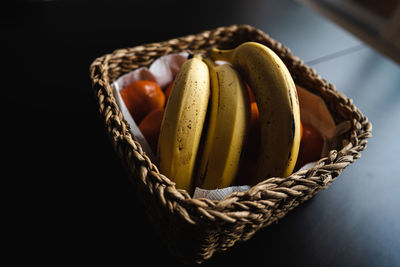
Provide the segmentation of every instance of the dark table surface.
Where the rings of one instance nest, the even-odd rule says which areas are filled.
[[[109,262],[112,267],[122,260],[134,265],[162,263],[180,265],[167,252],[149,225],[145,215],[145,207],[138,200],[125,173],[106,136],[103,123],[98,113],[89,78],[89,66],[95,58],[120,48],[161,41],[231,24],[249,24],[262,30],[281,42],[345,94],[350,97],[373,124],[373,136],[361,159],[350,165],[330,187],[290,213],[278,223],[261,230],[248,242],[238,244],[225,253],[216,255],[204,265],[219,266],[226,264],[244,266],[258,265],[293,266],[400,266],[400,162],[398,158],[400,151],[400,69],[398,65],[307,7],[295,1],[254,1],[205,1],[190,3],[185,1],[32,1],[13,3],[11,7],[1,11],[1,42],[3,59],[2,85],[2,130],[6,135],[4,142],[3,180],[13,185],[2,187],[6,194],[4,220],[11,226],[6,228],[8,254],[16,263],[23,260],[46,263],[96,263]]]

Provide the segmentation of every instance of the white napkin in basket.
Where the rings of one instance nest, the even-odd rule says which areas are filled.
[[[228,195],[234,192],[241,192],[246,191],[250,189],[250,186],[246,185],[242,185],[244,186],[233,186],[225,188],[219,189],[210,190],[202,189],[198,187],[196,187],[193,197],[194,198],[207,198],[211,200],[220,200],[227,196]]]

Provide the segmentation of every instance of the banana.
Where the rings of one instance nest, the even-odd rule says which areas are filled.
[[[157,158],[159,165],[160,172],[175,182],[177,188],[184,189],[190,192],[193,184],[192,179],[201,137],[206,116],[210,93],[210,84],[209,71],[207,66],[202,60],[201,55],[197,55],[185,61],[181,67],[176,77],[165,109],[165,113],[161,125],[159,136],[157,152]]]
[[[259,182],[269,177],[287,177],[292,173],[295,166],[299,150],[300,140],[300,111],[295,84],[287,68],[280,58],[269,48],[259,43],[253,42],[246,42],[231,50],[223,50],[213,49],[209,55],[215,60],[225,60],[231,63],[248,83],[253,91],[260,114],[260,128],[261,134],[260,153],[256,165],[255,178],[255,182]]]
[[[211,189],[222,188],[230,186],[235,179],[238,168],[242,150],[247,131],[250,118],[250,104],[248,92],[237,71],[227,64],[216,66],[210,58],[206,58],[205,61],[209,67],[211,84],[211,98],[208,124],[203,151],[199,164],[199,168],[196,180],[197,186],[206,189]]]

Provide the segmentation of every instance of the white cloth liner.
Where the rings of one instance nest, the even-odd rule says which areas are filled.
[[[234,192],[241,192],[246,191],[250,189],[250,186],[246,185],[242,185],[244,186],[233,186],[225,188],[220,189],[208,190],[202,189],[198,187],[195,188],[195,192],[194,193],[193,198],[207,198],[211,200],[220,200],[227,196],[228,195]]]

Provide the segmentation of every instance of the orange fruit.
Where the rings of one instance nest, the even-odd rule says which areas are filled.
[[[164,109],[162,107],[161,109],[157,109],[150,112],[142,121],[139,125],[139,128],[146,140],[149,144],[153,151],[154,152],[158,151],[157,150],[158,137],[160,132],[160,129],[164,113]]]
[[[302,140],[303,136],[303,125],[301,121],[300,122],[300,142]]]
[[[157,83],[152,81],[144,80],[139,80],[141,81],[136,81],[121,90],[120,94],[126,105],[131,115],[137,124],[140,124],[144,117],[152,111],[158,109],[163,108],[165,103],[165,97],[164,93]]]
[[[172,89],[173,83],[173,81],[172,81],[165,90],[165,93],[166,103],[170,95]]]
[[[251,113],[250,128],[251,130],[255,130],[255,127],[259,127],[259,114],[258,107],[256,103],[257,102],[252,102],[251,105]]]
[[[252,184],[252,180],[254,173],[259,150],[260,142],[260,130],[259,113],[258,108],[256,102],[252,102],[251,105],[251,119],[250,119],[248,135],[245,142],[243,150],[243,157],[241,160],[239,168],[237,177],[235,183],[238,185]]]
[[[303,131],[298,158],[296,164],[295,170],[299,169],[306,164],[312,162],[319,160],[321,157],[321,153],[323,148],[324,142],[323,138],[319,131],[314,127],[312,125],[303,123],[302,125]]]
[[[246,85],[249,95],[250,99],[250,103],[256,102],[255,97],[253,93],[251,88],[250,87],[247,83],[244,84]]]

